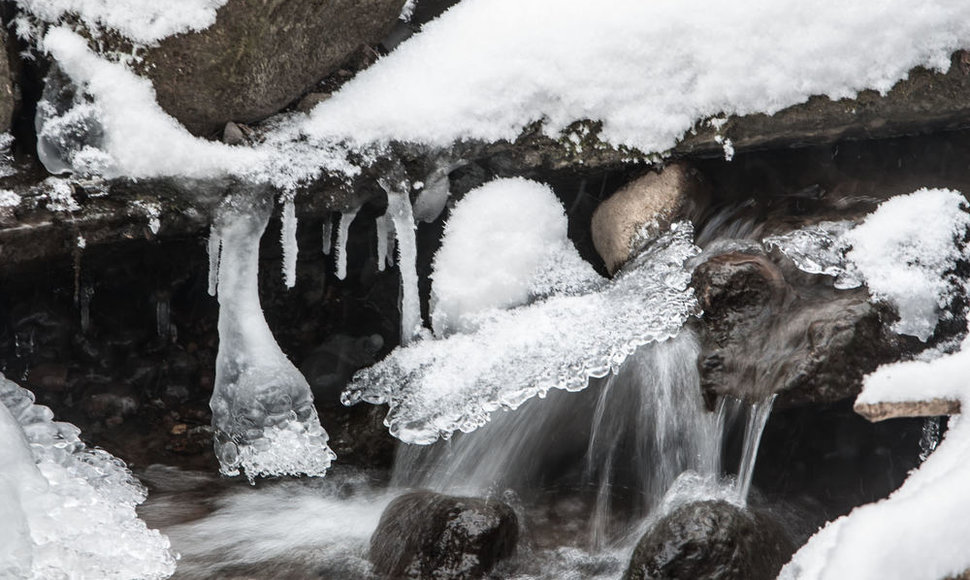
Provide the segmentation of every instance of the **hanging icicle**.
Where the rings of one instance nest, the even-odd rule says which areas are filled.
[[[330,255],[332,248],[332,242],[333,230],[332,221],[329,215],[328,216],[323,223],[322,228],[322,253],[325,255]]]
[[[422,325],[416,265],[417,258],[416,227],[414,220],[407,181],[402,179],[395,182],[389,179],[382,179],[378,182],[387,194],[388,204],[386,215],[390,216],[394,229],[397,247],[398,261],[401,279],[401,343],[405,346],[420,336]]]
[[[214,225],[210,227],[210,234],[207,241],[207,250],[209,263],[208,278],[208,292],[210,296],[216,296],[219,276],[219,268],[221,248],[221,239],[218,233],[217,229]]]
[[[287,288],[294,288],[296,281],[296,274],[298,253],[297,232],[298,223],[295,211],[295,201],[293,195],[286,195],[284,201],[282,219],[281,241],[283,249],[283,273],[284,283]]]
[[[336,275],[338,279],[342,280],[346,278],[347,261],[347,246],[349,234],[349,227],[353,222],[360,208],[356,208],[345,212],[341,214],[339,222],[335,252],[336,266]]]

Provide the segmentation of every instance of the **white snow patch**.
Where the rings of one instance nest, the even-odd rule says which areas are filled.
[[[699,120],[712,116],[772,113],[807,100],[811,95],[827,95],[835,99],[850,97],[867,88],[885,92],[917,65],[947,71],[952,51],[970,44],[970,5],[964,2],[889,0],[852,7],[839,0],[752,0],[728,2],[701,0],[604,0],[591,9],[587,2],[556,0],[464,0],[312,111],[307,133],[345,138],[361,143],[397,140],[446,146],[459,139],[512,140],[529,124],[541,120],[547,133],[557,134],[577,119],[603,120],[602,138],[615,145],[628,145],[647,153],[667,151]]]
[[[18,206],[21,203],[22,199],[20,195],[10,190],[0,189],[0,208],[9,208]]]
[[[163,2],[150,0],[16,0],[17,5],[34,16],[48,23],[60,23],[69,15],[74,15],[91,29],[104,28],[113,30],[133,41],[144,44],[153,44],[166,37],[185,32],[202,30],[212,25],[216,20],[216,12],[229,0],[167,0]]]
[[[523,305],[536,297],[535,285],[539,274],[566,276],[556,267],[566,262],[562,254],[576,255],[576,251],[567,237],[567,220],[563,206],[549,186],[519,178],[496,180],[468,193],[453,209],[446,225],[441,247],[435,256],[432,277],[432,326],[439,337],[457,331],[467,332],[474,330],[473,318],[486,311]],[[581,272],[569,271],[578,278],[599,278],[590,266],[580,259]],[[541,288],[541,295],[549,294],[550,288]]]
[[[858,226],[846,233],[846,240],[853,248],[846,253],[846,258],[856,266],[874,297],[886,300],[896,306],[901,319],[893,326],[897,332],[916,336],[925,341],[934,331],[942,309],[948,305],[962,284],[950,272],[958,259],[970,259],[967,247],[960,242],[970,227],[970,215],[967,211],[967,200],[958,192],[942,189],[921,189],[911,194],[898,196],[884,202]]]

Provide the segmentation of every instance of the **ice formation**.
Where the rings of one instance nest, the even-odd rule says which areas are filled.
[[[853,264],[846,259],[846,253],[850,246],[844,234],[854,227],[855,223],[848,221],[832,222],[825,221],[788,233],[767,237],[763,241],[767,249],[776,248],[792,260],[800,270],[813,274],[820,274],[835,277],[834,286],[839,289],[856,288],[863,283],[861,276]]]
[[[567,219],[561,203],[549,187],[529,180],[519,178],[496,180],[470,192],[457,203],[448,218],[440,250],[435,254],[432,293],[432,325],[436,335],[441,337],[456,331],[468,332],[474,330],[476,320],[489,311],[519,306],[551,294],[578,294],[603,283],[592,267],[581,259],[567,236]]]
[[[489,310],[476,320],[475,332],[454,334],[445,339],[424,340],[396,350],[378,364],[358,372],[342,399],[347,405],[362,401],[391,406],[385,422],[394,436],[406,442],[426,444],[459,430],[469,432],[487,423],[491,412],[501,407],[514,409],[530,398],[556,388],[576,391],[585,388],[590,377],[602,377],[615,370],[641,345],[666,340],[676,335],[686,320],[697,311],[696,299],[688,286],[690,274],[684,263],[699,251],[693,244],[693,229],[688,222],[678,222],[646,248],[619,276],[583,293],[572,293],[572,288],[550,288],[549,295],[539,301],[510,310]]]
[[[284,285],[288,288],[293,288],[296,283],[296,276],[298,253],[297,233],[298,223],[295,211],[295,201],[292,196],[286,196],[283,205],[281,236],[281,242],[283,250],[283,271]]]
[[[945,309],[965,289],[956,272],[958,264],[970,261],[970,246],[966,241],[970,228],[970,216],[966,199],[959,192],[943,189],[922,189],[910,194],[896,196],[884,202],[859,225],[852,227],[845,222],[826,222],[787,234],[765,238],[766,246],[779,248],[801,269],[810,273],[836,276],[836,288],[852,288],[863,280],[874,298],[887,301],[895,307],[901,319],[893,327],[896,332],[915,336],[924,341],[932,335],[941,316],[951,316]]]
[[[335,255],[335,274],[338,279],[342,280],[346,278],[347,260],[347,245],[349,237],[349,229],[355,218],[360,208],[355,208],[341,213],[339,220],[336,244],[334,249]]]
[[[147,493],[122,462],[104,451],[88,449],[78,438],[79,430],[72,425],[53,421],[51,409],[34,404],[33,394],[0,376],[0,518],[0,578],[48,579],[52,578],[159,579],[168,577],[175,571],[175,559],[164,536],[148,528],[136,515],[135,506],[144,500]]]
[[[421,336],[423,327],[421,316],[420,297],[418,291],[416,226],[414,219],[407,183],[399,180],[382,180],[381,184],[387,194],[388,206],[386,214],[390,218],[395,234],[401,282],[401,344],[406,345]]]
[[[284,474],[322,476],[335,456],[326,445],[328,437],[320,425],[308,383],[278,346],[263,316],[258,293],[258,262],[260,238],[268,222],[270,210],[269,204],[235,197],[221,209],[216,225],[221,247],[218,273],[219,325],[220,344],[217,357],[215,385],[211,401],[216,452],[223,473],[236,476],[241,470],[249,477]]]

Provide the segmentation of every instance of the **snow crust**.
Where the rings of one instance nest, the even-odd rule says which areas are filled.
[[[959,263],[970,261],[970,248],[964,238],[970,234],[970,213],[963,194],[952,190],[923,188],[910,194],[896,196],[884,202],[857,226],[847,222],[825,222],[786,234],[766,238],[763,242],[769,248],[777,248],[794,261],[797,267],[809,273],[834,276],[836,288],[853,288],[864,282],[875,299],[887,301],[895,307],[900,317],[893,327],[896,332],[915,336],[924,341],[932,335],[941,317],[953,315],[945,309],[966,289],[955,271]]]
[[[61,23],[70,15],[75,16],[91,30],[103,28],[112,30],[137,43],[152,44],[166,37],[185,32],[203,30],[215,23],[217,10],[229,0],[167,0],[163,2],[148,0],[14,0],[20,8],[47,23]]]
[[[422,340],[396,350],[378,364],[358,372],[341,399],[346,405],[363,401],[391,406],[385,422],[393,436],[409,443],[427,444],[456,431],[470,432],[488,422],[491,412],[501,408],[515,409],[525,401],[552,388],[576,391],[586,388],[590,377],[602,377],[616,370],[640,345],[664,341],[676,336],[687,319],[698,312],[697,302],[689,286],[690,272],[684,263],[699,252],[693,242],[693,229],[688,222],[678,222],[652,243],[613,280],[605,280],[576,294],[571,286],[550,288],[548,296],[510,310],[487,309],[476,318],[473,332],[452,334],[446,338]],[[480,255],[480,251],[465,258],[471,260]]]
[[[0,375],[0,518],[0,577],[39,579],[59,578],[156,579],[169,577],[175,571],[175,560],[167,539],[138,518],[134,508],[147,497],[147,492],[120,460],[101,450],[89,449],[79,439],[79,431],[74,425],[54,421],[50,408],[34,404],[34,395]]]
[[[549,294],[555,289],[566,290],[570,281],[576,281],[577,291],[592,283],[602,282],[589,265],[580,259],[567,236],[567,221],[563,205],[548,186],[524,178],[496,180],[471,191],[456,204],[449,216],[439,251],[435,255],[432,278],[432,327],[439,337],[456,331],[467,332],[475,329],[474,319],[491,310],[515,307]],[[573,268],[559,269],[567,264]]]

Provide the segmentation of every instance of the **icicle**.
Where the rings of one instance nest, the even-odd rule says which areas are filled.
[[[80,291],[79,299],[80,315],[80,327],[83,334],[87,334],[90,327],[90,303],[94,293],[93,287],[89,284],[84,284]]]
[[[211,226],[207,244],[207,250],[209,262],[208,281],[208,292],[210,296],[216,296],[219,277],[219,270],[221,246],[221,239],[215,226]]]
[[[222,246],[218,283],[220,308],[219,325],[220,341],[216,364],[215,386],[210,404],[213,412],[214,446],[224,474],[237,475],[242,469],[250,479],[259,476],[289,474],[324,475],[334,455],[326,445],[328,437],[320,425],[308,383],[278,346],[264,318],[258,296],[258,259],[260,239],[269,219],[270,207],[248,199],[243,203],[231,204],[220,217],[218,231]]]
[[[293,196],[287,196],[284,202],[282,220],[281,241],[283,249],[283,271],[284,283],[287,288],[294,288],[296,281],[296,275],[298,251],[297,234],[297,218],[295,212],[295,205]]]
[[[164,291],[156,293],[156,325],[157,335],[164,340],[168,340],[171,336],[172,323],[171,322],[171,306],[169,293]]]
[[[331,253],[332,247],[332,238],[333,232],[332,221],[329,216],[324,222],[322,226],[322,250],[323,254],[328,255]]]
[[[743,451],[738,473],[737,486],[738,500],[742,503],[746,503],[751,485],[757,454],[763,431],[777,395],[773,394],[765,400],[752,404],[748,411],[748,416],[744,434]]]
[[[335,252],[336,264],[336,275],[338,279],[342,280],[346,278],[347,261],[347,246],[350,226],[353,222],[360,208],[355,209],[341,213],[339,222]]]
[[[375,220],[376,227],[377,245],[377,265],[378,271],[384,271],[389,264],[389,254],[388,249],[391,224],[390,218],[386,213]]]
[[[418,279],[416,267],[417,256],[416,229],[407,188],[403,187],[393,188],[382,183],[388,198],[387,214],[391,218],[394,228],[397,246],[398,262],[401,279],[401,344],[406,345],[419,336],[422,326],[418,288]]]

